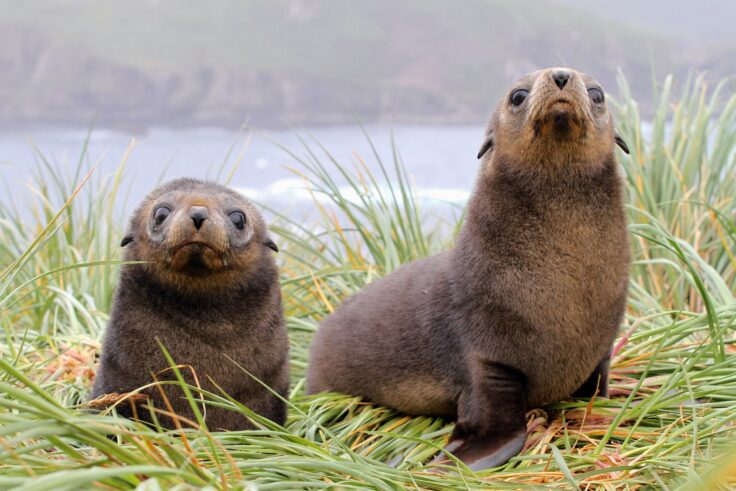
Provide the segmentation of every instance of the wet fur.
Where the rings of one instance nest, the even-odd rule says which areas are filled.
[[[233,191],[213,183],[182,179],[165,185],[151,193],[135,212],[123,243],[125,247],[124,259],[151,262],[123,266],[104,342],[100,364],[90,398],[113,392],[128,392],[152,382],[154,373],[158,380],[175,380],[156,341],[162,342],[177,364],[192,366],[203,389],[219,394],[221,389],[252,410],[278,423],[284,423],[286,412],[284,403],[227,358],[232,359],[285,398],[289,384],[288,343],[282,312],[278,273],[272,250],[275,246],[266,234],[266,228],[258,211],[241,196]],[[246,214],[249,229],[243,233],[251,237],[243,244],[235,248],[223,221],[212,218],[211,227],[201,229],[214,248],[202,250],[202,265],[220,268],[215,275],[190,270],[171,257],[171,246],[178,241],[187,241],[187,220],[175,221],[160,245],[151,241],[147,230],[157,199],[163,195],[171,195],[177,202],[192,199],[212,208],[235,202]],[[205,420],[210,430],[233,430],[251,427],[250,422],[241,414],[207,406]],[[179,388],[169,385],[163,387],[176,414],[194,421],[194,415]],[[150,388],[145,391],[157,408],[167,410],[158,388]],[[185,367],[180,370],[189,383],[196,385],[191,369]],[[118,409],[126,416],[133,415],[130,407],[123,403]],[[174,427],[173,420],[159,415],[164,426]],[[146,420],[148,412],[139,405],[136,412]]]

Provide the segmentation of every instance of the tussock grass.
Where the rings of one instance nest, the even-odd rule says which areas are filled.
[[[226,433],[211,432],[185,421],[181,431],[163,432],[107,414],[92,414],[80,405],[89,384],[116,277],[122,217],[116,216],[114,204],[124,193],[124,161],[115,175],[103,178],[88,170],[84,151],[75,176],[64,176],[38,152],[39,175],[34,192],[36,206],[30,215],[0,201],[0,323],[0,487],[24,489],[263,489],[483,489],[492,488],[673,489],[727,489],[736,483],[736,299],[736,153],[736,96],[726,96],[724,84],[710,88],[700,79],[691,79],[676,96],[669,77],[657,93],[657,111],[651,127],[642,123],[623,79],[618,128],[632,150],[631,157],[620,156],[627,177],[634,263],[628,314],[614,351],[610,400],[566,401],[528,413],[529,439],[523,453],[498,470],[475,474],[463,468],[442,471],[425,465],[448,438],[452,425],[434,418],[410,418],[344,395],[303,396],[303,377],[309,341],[319,321],[347,296],[405,262],[449,248],[458,225],[431,219],[417,200],[395,145],[393,155],[368,154],[372,167],[361,161],[341,162],[306,134],[300,148],[287,150],[299,161],[294,170],[314,193],[317,215],[310,224],[278,215],[272,228],[280,237],[283,292],[292,345],[293,387],[288,421],[283,428],[253,414],[223,394],[203,394],[191,386],[192,400],[230,408],[257,422],[257,430]]]

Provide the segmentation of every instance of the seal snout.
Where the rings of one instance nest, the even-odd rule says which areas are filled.
[[[207,207],[201,206],[192,206],[189,211],[189,216],[193,222],[194,226],[196,230],[200,230],[204,222],[208,217],[208,211]]]
[[[181,215],[170,225],[168,236],[168,251],[166,255],[166,261],[171,268],[190,276],[201,276],[216,272],[227,266],[227,259],[229,242],[225,227],[218,218],[217,207],[202,198],[183,203]]]
[[[588,115],[585,106],[589,100],[580,76],[573,70],[565,68],[553,68],[544,73],[535,87],[535,98],[537,102],[531,119],[533,123],[534,135],[566,140],[573,140],[582,138],[585,134],[588,123]]]
[[[552,78],[555,83],[560,90],[563,90],[570,78],[570,72],[566,70],[562,69],[557,69],[552,72]]]

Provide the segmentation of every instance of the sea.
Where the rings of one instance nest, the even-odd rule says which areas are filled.
[[[141,133],[130,133],[103,129],[63,128],[38,128],[29,130],[0,132],[0,195],[0,201],[22,209],[25,201],[39,198],[39,180],[51,181],[50,168],[61,174],[69,188],[90,171],[94,175],[86,186],[93,187],[115,173],[124,160],[125,164],[118,209],[127,214],[156,184],[178,177],[192,177],[225,181],[256,202],[293,214],[306,214],[316,204],[301,174],[307,171],[304,162],[322,161],[328,174],[350,199],[359,199],[333,162],[354,175],[356,166],[365,166],[377,177],[379,187],[385,188],[396,181],[395,161],[400,160],[417,197],[427,205],[461,207],[468,197],[478,168],[477,153],[483,139],[483,125],[352,125],[274,130],[237,131],[219,128],[153,128]],[[388,175],[383,175],[379,162],[384,164]],[[91,196],[95,190],[87,189]]]

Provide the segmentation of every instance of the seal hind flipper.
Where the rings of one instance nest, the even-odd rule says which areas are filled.
[[[510,434],[499,435],[475,436],[467,440],[456,440],[447,445],[444,451],[452,454],[463,462],[473,471],[478,471],[501,466],[520,453],[526,440],[526,426]],[[447,461],[447,457],[443,456],[434,462]]]
[[[462,461],[473,470],[482,470],[502,465],[521,451],[526,439],[525,397],[526,387],[526,379],[522,372],[506,365],[489,361],[482,361],[475,367],[472,388],[460,394],[458,405],[458,422],[443,453],[432,463],[438,463],[449,460],[445,454],[449,452]]]
[[[584,383],[574,392],[572,396],[578,398],[591,398],[597,395],[599,397],[608,398],[608,378],[610,363],[610,350],[599,363]]]

